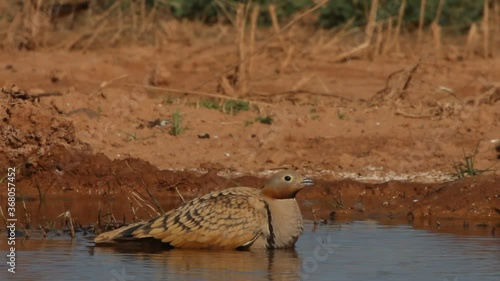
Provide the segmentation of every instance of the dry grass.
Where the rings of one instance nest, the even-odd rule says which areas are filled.
[[[150,7],[146,7],[145,1],[126,1],[131,6],[125,7],[122,1],[116,1],[106,9],[99,8],[96,1],[90,1],[87,9],[75,10],[68,15],[57,17],[52,12],[54,6],[58,1],[24,1],[21,9],[8,9],[13,20],[1,22],[4,29],[0,36],[3,40],[3,48],[13,50],[25,49],[32,50],[40,48],[92,49],[131,43],[146,42],[159,47],[166,42],[186,36],[192,38],[197,37],[189,34],[189,30],[177,25],[173,29],[168,27],[170,21],[176,21],[159,15],[159,6],[157,1]],[[379,1],[372,1],[364,32],[364,39],[346,50],[337,54],[335,61],[341,61],[354,55],[371,56],[401,51],[401,43],[409,39],[402,34],[403,12],[406,6],[406,0],[403,0],[396,14],[377,22],[376,15],[379,5]],[[236,8],[237,15],[226,15],[233,24],[230,32],[224,32],[225,36],[234,38],[238,45],[237,51],[243,64],[252,57],[253,52],[257,51],[255,42],[257,30],[256,25],[260,10],[267,9],[272,23],[271,28],[275,35],[272,39],[285,53],[289,52],[291,44],[298,34],[287,34],[283,31],[290,28],[287,23],[286,28],[281,28],[275,5],[261,7],[249,2]],[[481,56],[493,56],[499,27],[500,10],[498,1],[489,1],[484,1],[483,18],[480,23],[472,23],[471,28],[480,24],[480,29],[476,28],[481,37]],[[442,45],[442,35],[438,22],[444,6],[444,0],[440,0],[437,12],[430,30],[434,47],[439,49]],[[424,22],[426,0],[421,0],[421,11],[417,32],[417,46],[428,44]],[[344,36],[346,28],[342,28],[327,41],[349,40]],[[307,11],[293,18],[292,25],[297,25],[300,18],[312,12]],[[311,9],[316,10],[327,2],[323,1]],[[247,32],[247,18],[250,18],[250,32]],[[85,0],[71,1],[64,2],[81,2]],[[216,27],[222,30],[228,27]],[[63,34],[64,40],[60,40]],[[323,33],[318,31],[318,35]]]
[[[420,10],[419,21],[417,36],[417,40],[418,46],[420,46],[422,42],[424,21],[425,15],[425,10],[426,0],[421,0]]]
[[[94,49],[131,43],[149,43],[160,48],[170,41],[188,38],[196,40],[197,36],[188,33],[196,31],[187,29],[181,24],[169,24],[174,20],[159,16],[159,6],[156,0],[151,7],[146,7],[145,1],[128,1],[129,7],[124,7],[122,0],[117,2],[105,9],[99,9],[95,1],[89,1],[88,9],[74,11],[66,16],[56,17],[51,12],[56,1],[46,1],[36,0],[33,5],[28,1],[24,1],[21,9],[9,9],[12,20],[0,22],[4,29],[0,34],[3,48],[12,51],[23,49],[32,50],[44,48],[72,50],[76,49],[85,50]],[[232,85],[236,89],[226,92],[247,95],[250,91],[250,77],[253,70],[252,57],[257,53],[264,53],[267,48],[257,48],[257,32],[268,33],[267,29],[257,29],[259,10],[267,10],[272,23],[271,29],[274,34],[261,46],[268,46],[272,43],[279,47],[283,53],[281,65],[276,68],[281,72],[288,66],[294,67],[293,55],[298,51],[293,42],[302,40],[297,32],[290,31],[292,25],[298,27],[300,19],[326,3],[324,0],[310,10],[298,15],[282,29],[274,5],[262,7],[251,3],[241,4],[236,8],[236,15],[226,15],[234,25],[228,27],[221,23],[215,28],[224,31],[218,40],[228,40],[232,37],[237,45],[236,51],[240,61],[230,70],[225,70],[219,77],[233,71],[238,78],[243,78]],[[339,29],[337,33],[330,33],[330,38],[318,38],[318,46],[310,45],[311,52],[315,53],[320,49],[335,54],[333,61],[340,62],[353,57],[362,57],[370,59],[401,52],[402,43],[409,41],[408,35],[403,36],[402,31],[403,13],[407,0],[403,0],[396,14],[382,19],[378,23],[376,16],[379,5],[379,1],[372,1],[361,39],[354,31],[353,36],[346,35],[347,26]],[[472,23],[468,35],[464,40],[461,57],[468,58],[478,55],[490,57],[495,55],[500,23],[500,4],[496,1],[485,0],[483,12],[484,16],[480,23]],[[417,32],[416,48],[428,47],[430,42],[436,55],[442,52],[444,36],[438,23],[444,4],[444,0],[439,1],[437,13],[429,31],[424,29],[425,5],[427,0],[421,0],[421,11]],[[338,42],[350,40],[352,47],[338,49]],[[314,36],[324,37],[325,33],[319,29]],[[427,33],[431,34],[429,43]],[[306,36],[311,37],[309,31]],[[322,44],[321,39],[327,42]]]
[[[496,55],[500,29],[500,5],[498,1],[485,1],[482,21],[471,24],[468,34],[463,37],[463,44],[458,46],[451,44],[438,23],[444,6],[444,0],[439,0],[438,9],[430,28],[426,29],[424,24],[426,0],[420,2],[420,16],[415,40],[403,27],[404,13],[407,1],[403,0],[393,15],[377,20],[377,12],[380,8],[379,0],[372,1],[365,26],[352,27],[353,19],[341,27],[331,30],[318,30],[302,21],[328,2],[326,0],[297,15],[287,23],[279,22],[275,5],[260,6],[250,1],[235,7],[236,15],[225,14],[231,24],[221,23],[208,27],[196,22],[181,22],[159,16],[161,8],[156,3],[148,8],[143,1],[129,1],[130,7],[124,7],[122,0],[106,8],[98,8],[97,1],[89,1],[89,8],[80,12],[76,10],[66,17],[54,17],[50,12],[54,2],[37,0],[35,5],[26,0],[21,9],[12,11],[12,21],[0,22],[0,26],[5,26],[4,32],[0,32],[1,46],[9,51],[46,49],[89,50],[116,46],[133,43],[154,45],[158,50],[171,41],[194,42],[215,45],[224,42],[234,42],[234,55],[237,60],[192,89],[168,89],[168,73],[159,64],[152,69],[148,85],[142,85],[149,89],[227,99],[239,97],[256,103],[255,98],[264,94],[253,88],[253,81],[257,79],[256,56],[273,56],[276,60],[275,70],[277,76],[290,72],[301,72],[295,60],[298,56],[322,60],[333,63],[340,63],[354,58],[374,60],[397,56],[418,60],[422,53],[440,58],[457,59],[463,60],[478,57],[492,57]],[[420,64],[416,64],[390,77],[392,82],[371,101],[395,105],[411,92],[410,83]],[[329,95],[328,89],[320,93],[306,91],[308,83],[321,82],[309,75],[305,75],[283,92],[289,95],[306,92],[312,95]],[[269,28],[258,28],[259,11],[267,11],[272,24]],[[213,93],[200,91],[209,83],[218,83],[217,91]],[[410,117],[416,114],[408,113]],[[448,112],[441,108],[441,112]]]
[[[475,79],[466,84],[476,84],[476,91],[472,97],[466,98],[459,98],[453,90],[444,86],[436,85],[427,81],[422,77],[426,70],[420,71],[419,70],[429,65],[428,61],[429,57],[420,58],[414,63],[403,69],[396,71],[388,76],[385,88],[376,93],[369,101],[370,106],[387,106],[394,109],[396,115],[412,118],[418,118],[441,119],[454,116],[455,117],[460,115],[466,107],[478,109],[479,106],[485,104],[492,105],[500,101],[500,83],[489,81],[480,75]],[[422,96],[422,92],[427,94]]]
[[[93,223],[83,225],[78,218],[73,217],[70,210],[66,210],[51,220],[46,218],[35,226],[31,226],[31,214],[28,210],[24,199],[21,199],[24,213],[24,220],[19,219],[18,224],[19,230],[16,230],[18,237],[22,239],[61,236],[65,235],[74,238],[78,236],[85,236],[90,235],[92,236],[127,225],[125,214],[123,214],[121,221],[117,220],[115,216],[109,209],[104,214],[101,209],[97,210],[97,220]],[[165,212],[156,199],[146,187],[146,195],[133,188],[130,187],[128,199],[130,204],[133,217],[132,222],[142,221],[139,217],[139,213],[148,215],[147,219],[157,216]],[[7,227],[7,221],[4,214],[2,205],[0,209],[0,216],[4,221]],[[178,193],[184,203],[184,198]]]

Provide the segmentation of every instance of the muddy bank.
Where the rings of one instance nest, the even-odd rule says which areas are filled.
[[[346,180],[331,182],[319,182],[317,186],[303,191],[298,195],[299,199],[324,201],[318,210],[323,212],[327,210],[329,205],[332,210],[329,214],[331,218],[348,219],[407,220],[408,222],[441,219],[483,220],[493,222],[500,222],[500,177],[493,175],[460,180],[444,183],[413,183],[394,181],[383,183],[372,184]],[[326,216],[325,212],[320,214],[321,218]]]
[[[16,183],[18,194],[37,200],[47,195],[58,195],[74,197],[80,194],[93,194],[104,195],[123,193],[130,189],[143,190],[147,189],[160,196],[167,194],[177,197],[177,190],[188,199],[215,190],[238,185],[261,186],[265,179],[248,175],[242,177],[224,176],[229,170],[221,163],[216,163],[201,165],[197,172],[162,170],[142,159],[136,158],[111,159],[101,153],[95,153],[91,146],[76,138],[73,122],[58,112],[56,107],[40,104],[40,100],[51,94],[43,93],[39,94],[29,93],[14,86],[3,87],[0,96],[2,104],[0,115],[2,120],[0,150],[2,156],[0,166],[4,172],[9,167],[17,167]],[[344,220],[363,219],[394,220],[412,222],[439,220],[450,218],[485,222],[490,225],[500,222],[500,175],[491,174],[445,183],[415,183],[396,181],[381,183],[364,183],[351,180],[326,181],[323,176],[316,177],[317,185],[299,193],[298,199],[308,203],[303,205],[303,211],[306,217],[314,219],[337,219]]]
[[[329,181],[317,179],[317,185],[301,191],[297,200],[309,202],[302,207],[305,216],[312,219],[328,219],[346,220],[369,219],[407,221],[428,221],[446,219],[457,219],[486,222],[490,224],[500,222],[500,175],[483,175],[445,183],[414,183],[395,181],[383,183],[363,183],[351,180]],[[99,194],[103,196],[126,192],[132,188],[143,192],[146,188],[156,195],[163,196],[167,194],[173,197],[177,196],[176,189],[188,199],[215,190],[240,185],[260,187],[266,179],[252,176],[234,177],[220,176],[219,170],[211,169],[204,172],[191,172],[160,170],[147,162],[139,159],[111,160],[102,154],[80,153],[69,152],[62,146],[55,146],[44,155],[37,158],[37,165],[26,163],[20,165],[18,170],[17,185],[19,191],[36,199],[39,194],[58,194],[64,196],[78,196],[78,194]]]

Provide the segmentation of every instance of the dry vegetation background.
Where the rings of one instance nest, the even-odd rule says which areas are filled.
[[[254,98],[265,94],[251,88],[252,80],[258,79],[258,57],[266,55],[275,59],[274,71],[281,74],[288,69],[297,70],[295,59],[307,59],[330,63],[341,63],[347,60],[409,59],[415,62],[387,78],[387,87],[372,97],[373,102],[397,103],[412,90],[408,88],[413,75],[423,62],[428,62],[429,58],[456,61],[481,58],[487,59],[496,57],[500,40],[500,10],[498,1],[477,1],[473,8],[477,8],[482,3],[483,9],[479,18],[458,13],[447,17],[464,17],[459,27],[440,25],[443,10],[446,6],[446,0],[434,1],[404,1],[336,1],[342,3],[355,3],[348,7],[361,9],[359,2],[363,3],[362,19],[354,12],[349,19],[336,21],[335,15],[324,11],[334,1],[298,1],[292,15],[277,17],[286,13],[287,4],[270,1],[247,1],[244,5],[231,1],[149,1],[33,0],[2,3],[0,18],[2,45],[3,51],[70,50],[84,51],[133,45],[154,46],[155,50],[161,51],[171,44],[177,43],[190,45],[201,42],[208,47],[227,45],[234,42],[234,47],[229,55],[236,56],[236,61],[219,70],[213,77],[191,89],[180,89],[181,92],[194,92],[214,80],[218,83],[218,91],[222,96],[212,95],[217,98]],[[495,81],[487,81],[480,77],[483,88],[478,90],[473,101],[468,100],[451,104],[437,105],[430,109],[423,109],[427,115],[439,115],[459,111],[464,103],[490,102],[496,90]],[[152,69],[151,78],[144,83],[154,87],[161,82],[162,68]],[[313,78],[306,75],[283,92],[295,92]],[[452,1],[450,9],[464,13],[470,4]],[[413,17],[418,14],[418,23],[404,20],[409,8]],[[328,30],[318,26],[338,24]],[[332,4],[330,9],[344,7],[340,4]],[[398,108],[400,114],[415,115]],[[211,15],[207,10],[217,11],[217,15]],[[429,13],[429,6],[436,8]],[[324,22],[330,16],[332,20]],[[349,17],[349,10],[344,17]]]

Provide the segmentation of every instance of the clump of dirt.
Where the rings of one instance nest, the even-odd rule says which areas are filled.
[[[479,220],[497,223],[500,219],[500,188],[498,184],[500,176],[496,175],[485,175],[477,177],[472,177],[445,183],[414,183],[394,181],[374,184],[345,180],[334,182],[319,182],[317,187],[305,189],[299,193],[299,199],[310,200],[316,203],[313,207],[318,218],[349,220],[356,219],[364,219],[391,220],[415,222],[443,219]]]
[[[22,90],[14,85],[2,87],[0,93],[0,118],[2,125],[0,129],[0,153],[5,156],[0,160],[0,166],[5,167],[7,166],[12,167],[24,162],[28,163],[32,166],[38,166],[38,158],[49,155],[54,147],[60,146],[64,147],[67,151],[75,151],[91,153],[91,149],[89,145],[83,143],[76,139],[74,126],[71,121],[59,115],[49,107],[43,106],[39,103],[40,98],[50,95],[56,95],[58,94],[41,93],[35,94]]]
[[[0,102],[1,106],[0,117],[2,124],[0,128],[0,153],[5,156],[0,161],[0,167],[17,167],[19,172],[16,180],[19,187],[24,195],[72,190],[87,190],[91,192],[104,193],[117,192],[127,187],[138,188],[150,188],[154,190],[166,190],[177,187],[184,192],[195,194],[205,193],[231,184],[228,180],[217,175],[214,170],[208,167],[209,172],[201,176],[186,172],[177,172],[159,169],[148,162],[137,158],[129,158],[113,160],[101,153],[94,154],[91,146],[77,139],[73,122],[62,115],[53,107],[41,104],[40,99],[53,94],[41,93],[31,93],[13,85],[1,87]]]

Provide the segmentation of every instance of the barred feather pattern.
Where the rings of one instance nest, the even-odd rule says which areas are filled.
[[[292,247],[302,232],[302,219],[299,207],[294,197],[298,190],[307,185],[312,185],[312,180],[305,178],[291,171],[285,171],[277,174],[267,182],[263,189],[247,187],[236,187],[212,192],[192,200],[180,207],[148,221],[137,223],[99,235],[94,240],[96,244],[106,244],[134,240],[154,239],[172,247],[181,248],[203,248],[226,249],[263,248],[281,248]]]

